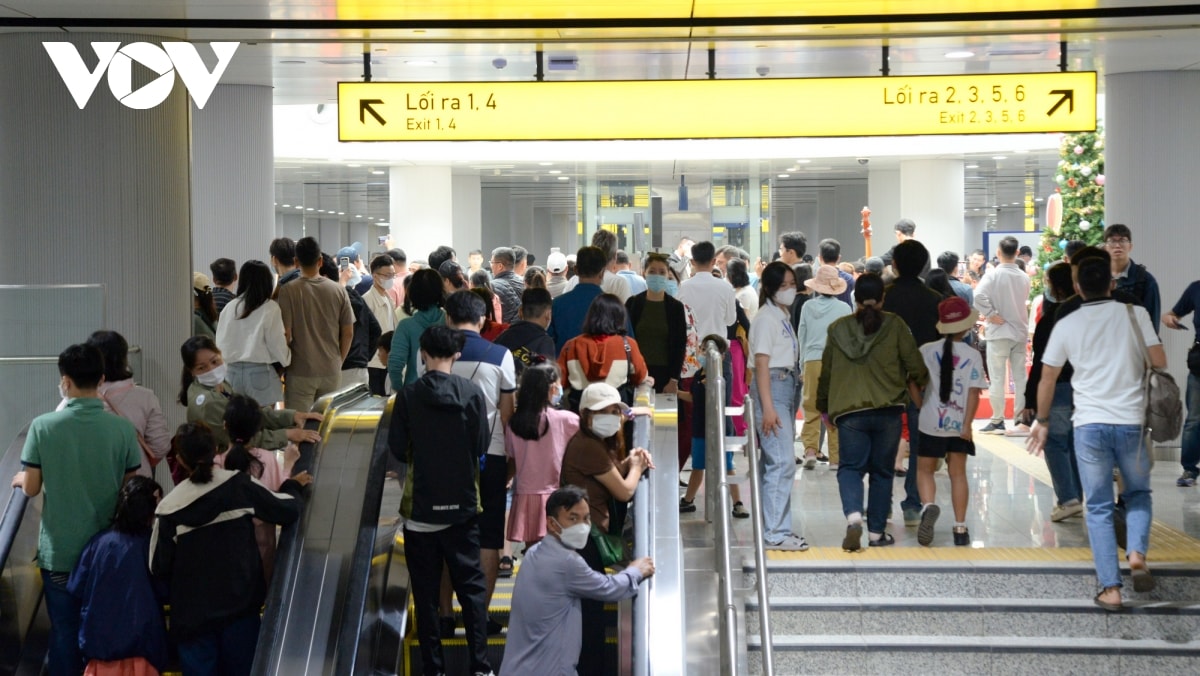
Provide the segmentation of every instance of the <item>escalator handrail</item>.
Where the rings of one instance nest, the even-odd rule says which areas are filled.
[[[634,519],[634,538],[633,559],[654,555],[653,546],[655,540],[653,510],[655,499],[655,489],[647,471],[639,481],[633,497]],[[649,586],[656,583],[652,577],[647,583],[647,587],[635,596],[633,602],[631,661],[633,674],[643,676],[650,673],[650,657]],[[653,416],[639,415],[633,421],[633,446],[645,448],[652,451],[653,429]]]
[[[349,579],[343,608],[341,629],[337,644],[339,648],[334,673],[339,674],[361,673],[354,663],[362,657],[358,652],[368,598],[371,571],[382,504],[382,496],[386,480],[386,463],[390,447],[388,442],[392,408],[396,399],[392,395],[385,406],[376,431],[367,483],[364,490],[362,516],[348,575]],[[400,478],[402,487],[405,476]]]
[[[262,619],[258,642],[258,647],[251,673],[258,675],[266,674],[277,651],[277,646],[287,614],[287,609],[282,601],[285,595],[295,584],[295,576],[302,551],[302,537],[308,518],[308,505],[306,504],[298,520],[281,528],[276,551],[275,566]],[[324,417],[320,423],[311,420],[307,421],[304,428],[310,430],[318,430],[321,436],[319,442],[306,442],[299,445],[300,457],[293,466],[292,475],[305,471],[314,472],[317,457],[330,432],[329,427],[335,419],[337,410],[370,395],[364,386],[356,386],[323,397],[312,407],[312,411],[321,413]]]
[[[0,517],[0,570],[4,569],[21,524],[24,518],[29,501],[22,488],[14,487],[10,496]],[[5,462],[0,462],[0,467],[20,467],[19,458],[24,446],[23,441],[27,434],[29,426],[27,423],[16,436],[4,457]],[[7,471],[5,476],[0,476],[0,481],[10,481]],[[16,453],[16,461],[8,456]]]

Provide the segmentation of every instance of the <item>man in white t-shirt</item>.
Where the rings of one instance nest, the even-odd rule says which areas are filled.
[[[632,295],[630,282],[623,276],[617,274],[617,265],[616,261],[617,247],[616,237],[612,232],[605,230],[597,230],[593,236],[591,245],[600,249],[606,257],[606,266],[600,286],[603,292],[616,295],[624,304]],[[566,291],[572,291],[579,283],[579,275],[567,280]]]
[[[695,317],[697,334],[702,338],[711,334],[727,337],[728,327],[737,320],[735,291],[732,286],[723,280],[713,276],[712,272],[715,264],[715,248],[711,241],[703,241],[692,246],[692,256],[693,276],[682,283],[679,288],[678,299],[690,307]]]
[[[983,317],[986,325],[985,332],[987,364],[990,377],[989,398],[992,412],[990,423],[979,431],[986,433],[1003,434],[1006,430],[1004,422],[1007,384],[1010,370],[1014,388],[1014,411],[1021,411],[1024,407],[1026,348],[1028,338],[1028,313],[1026,305],[1030,289],[1030,278],[1015,264],[1020,242],[1014,237],[1008,236],[1001,239],[998,247],[999,265],[981,280],[974,294],[974,307]]]
[[[1038,391],[1037,420],[1028,443],[1030,452],[1040,453],[1045,443],[1055,384],[1062,367],[1069,361],[1073,367],[1074,412],[1072,420],[1080,479],[1087,506],[1086,521],[1101,591],[1094,599],[1097,605],[1112,612],[1121,608],[1121,581],[1114,524],[1113,468],[1119,468],[1124,482],[1123,500],[1127,530],[1127,553],[1135,591],[1150,591],[1155,584],[1145,564],[1152,510],[1150,483],[1150,458],[1143,441],[1145,394],[1143,382],[1146,359],[1156,368],[1166,367],[1166,355],[1145,309],[1111,300],[1112,275],[1108,262],[1098,257],[1082,260],[1075,271],[1075,285],[1084,301],[1081,308],[1056,322],[1043,356],[1043,369]],[[1144,354],[1134,331],[1134,323],[1147,347]]]

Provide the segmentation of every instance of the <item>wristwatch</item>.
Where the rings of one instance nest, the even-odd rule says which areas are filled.
[[[1046,417],[1038,417],[1034,419],[1038,424],[1044,425],[1048,424],[1050,418]]]

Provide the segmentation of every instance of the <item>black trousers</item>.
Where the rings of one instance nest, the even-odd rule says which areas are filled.
[[[478,518],[435,532],[423,533],[404,528],[405,553],[416,612],[416,623],[424,675],[433,676],[445,671],[438,616],[439,598],[443,564],[448,568],[451,581],[461,607],[468,645],[471,655],[471,671],[486,673],[492,671],[487,654],[487,615],[485,578],[481,568]]]
[[[605,630],[604,601],[581,598],[582,645],[576,671],[579,676],[605,676],[606,672]],[[594,541],[590,538],[580,553],[589,567],[601,573],[605,572],[598,549]]]
[[[377,396],[387,396],[388,394],[385,389],[388,372],[386,368],[380,369],[378,368],[368,367],[368,385],[370,393]]]

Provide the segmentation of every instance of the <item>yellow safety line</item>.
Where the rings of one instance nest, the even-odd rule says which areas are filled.
[[[767,551],[767,558],[774,561],[865,561],[962,562],[987,561],[1022,563],[1060,562],[1069,563],[1092,563],[1092,551],[1087,548],[1014,548],[1006,547],[988,548],[956,547],[952,546],[867,548],[861,550],[853,553],[843,551],[840,547],[813,547],[805,552]],[[1153,563],[1200,563],[1200,548],[1188,546],[1165,547],[1158,544],[1159,539],[1152,528],[1152,538],[1155,543],[1151,555]]]

